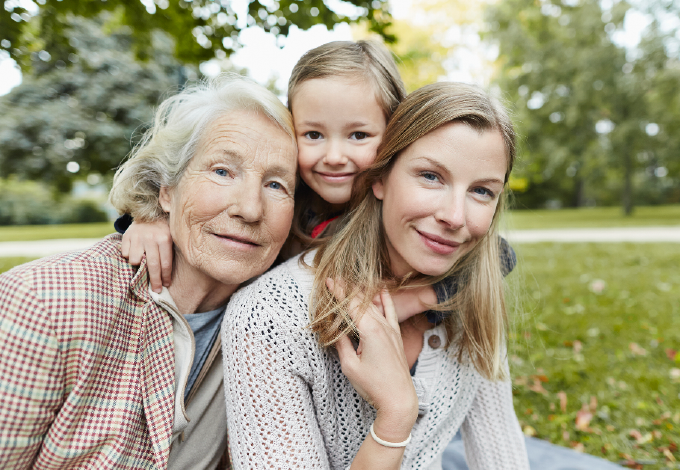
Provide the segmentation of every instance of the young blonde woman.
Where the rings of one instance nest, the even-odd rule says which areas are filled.
[[[441,469],[444,449],[456,432],[462,430],[470,469],[529,469],[523,437],[514,413],[505,352],[506,315],[497,226],[503,206],[504,189],[515,158],[514,130],[503,108],[478,88],[454,83],[438,83],[415,91],[399,106],[388,125],[375,162],[356,180],[350,214],[334,234],[315,251],[291,259],[233,296],[222,327],[226,401],[232,459],[234,468]],[[389,292],[434,284],[449,279],[457,279],[444,302],[434,307],[440,315],[418,314],[399,324]]]

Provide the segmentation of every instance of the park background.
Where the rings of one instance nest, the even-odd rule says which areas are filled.
[[[512,311],[509,358],[513,377],[516,410],[524,433],[638,469],[680,468],[680,271],[680,242],[653,242],[658,227],[680,227],[680,3],[676,0],[402,0],[270,0],[5,0],[0,18],[0,242],[103,237],[112,231],[112,211],[105,199],[115,170],[141,136],[157,104],[190,81],[228,71],[249,75],[285,99],[286,82],[293,65],[305,51],[330,40],[376,38],[385,42],[395,55],[409,91],[441,79],[479,83],[508,103],[520,137],[519,159],[510,182],[514,207],[504,224],[511,235],[516,230],[639,227],[650,235],[636,242],[554,242],[514,243],[520,263],[508,280]],[[38,256],[0,256],[0,273]]]

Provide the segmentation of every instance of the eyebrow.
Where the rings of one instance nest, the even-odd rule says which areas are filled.
[[[371,123],[367,121],[354,121],[347,123],[344,127],[346,128],[361,127],[370,125]],[[320,128],[326,127],[324,123],[317,121],[304,121],[300,124],[304,126],[315,127],[322,127]]]
[[[425,156],[417,157],[416,161],[417,160],[425,160],[429,163],[436,167],[441,171],[447,174],[451,174],[450,170],[439,162],[431,158]],[[504,181],[496,178],[486,178],[484,179],[475,181],[475,183],[480,184],[497,183],[503,185],[506,183]]]

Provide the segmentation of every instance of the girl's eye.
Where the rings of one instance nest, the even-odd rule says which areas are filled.
[[[313,140],[317,140],[322,138],[322,134],[320,132],[316,131],[310,131],[304,134],[308,139]]]
[[[357,131],[358,132],[353,132],[350,137],[351,138],[357,140],[362,140],[367,138],[368,136],[369,135],[365,132]]]

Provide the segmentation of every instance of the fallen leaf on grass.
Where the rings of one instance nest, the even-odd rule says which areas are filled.
[[[575,426],[577,430],[581,431],[590,432],[589,425],[593,417],[592,413],[586,404],[584,404],[581,409],[577,413],[575,422]]]
[[[582,443],[578,442],[571,442],[570,444],[573,449],[577,452],[582,453],[584,452],[584,446]]]
[[[644,356],[647,355],[647,351],[636,343],[629,343],[629,348],[634,355]]]
[[[636,443],[639,444],[645,444],[650,442],[654,439],[651,433],[641,434],[640,431],[636,430],[632,430],[630,431],[629,432],[629,436],[635,439]]]
[[[675,381],[679,379],[680,379],[680,369],[676,368],[672,368],[671,370],[670,368],[669,374],[670,378]]]
[[[566,392],[562,391],[561,391],[557,393],[557,395],[560,401],[560,408],[563,413],[567,412],[566,411],[567,405],[567,396]]]
[[[664,448],[662,451],[662,452],[669,462],[675,462],[676,460],[672,453],[671,452],[668,448]]]
[[[669,360],[676,360],[677,351],[673,349],[669,348],[665,349],[665,352]]]

